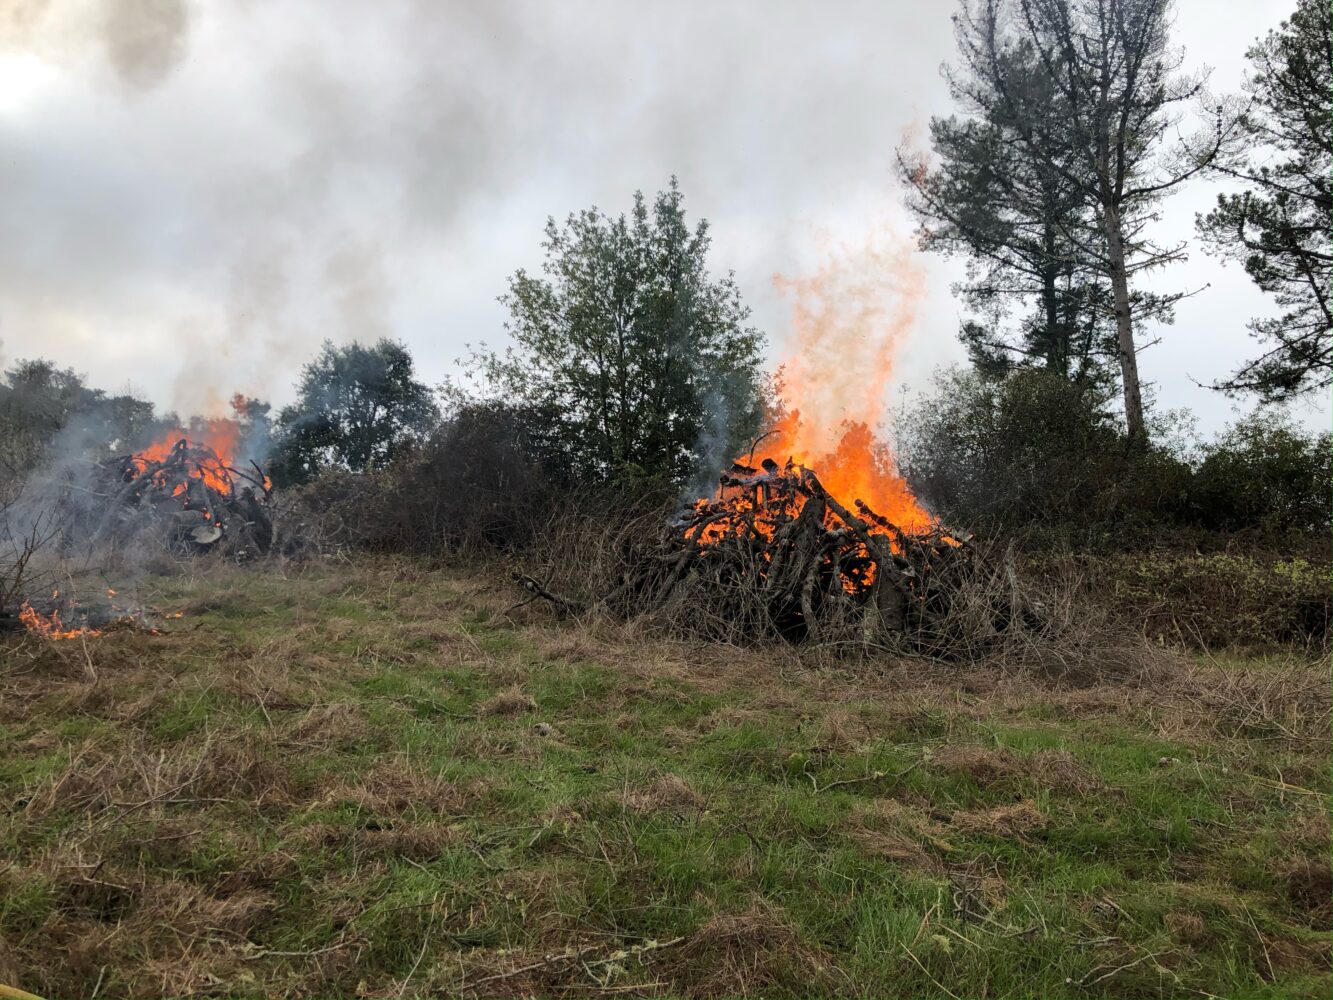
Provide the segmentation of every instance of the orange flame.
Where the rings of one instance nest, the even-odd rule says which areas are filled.
[[[797,279],[774,276],[778,287],[794,296],[791,334],[783,367],[783,400],[787,408],[773,432],[758,444],[753,455],[740,456],[739,461],[755,467],[767,458],[784,467],[788,461],[815,471],[826,489],[850,508],[858,499],[908,533],[929,531],[935,523],[896,471],[890,448],[876,436],[875,428],[880,424],[899,346],[913,325],[925,288],[924,275],[908,243],[885,247],[873,240],[865,248],[833,254],[812,276]]]
[[[172,429],[146,448],[132,456],[131,461],[137,473],[145,472],[150,464],[167,460],[181,440],[197,452],[191,462],[190,475],[223,495],[230,495],[236,486],[230,470],[237,466],[237,457],[240,450],[242,429],[236,420],[225,418],[214,418],[192,422],[190,431],[179,428]],[[173,495],[180,496],[187,492],[187,485],[179,482],[173,489]],[[262,478],[263,489],[271,489],[271,481],[265,474]]]
[[[36,611],[26,600],[19,609],[19,618],[27,630],[49,640],[60,640],[71,639],[82,636],[97,636],[102,634],[101,630],[89,628],[64,628],[58,608],[45,616]]]

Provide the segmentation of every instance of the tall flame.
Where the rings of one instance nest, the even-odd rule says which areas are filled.
[[[783,399],[787,409],[773,432],[759,443],[753,456],[740,456],[747,464],[757,464],[767,457],[783,466],[788,458],[816,471],[825,488],[849,504],[859,499],[907,532],[928,531],[933,521],[895,470],[892,452],[875,434],[883,414],[897,351],[913,324],[925,287],[924,276],[908,245],[886,247],[871,240],[866,247],[833,255],[811,277],[799,278],[774,277],[779,288],[794,296],[792,331],[783,367]]]

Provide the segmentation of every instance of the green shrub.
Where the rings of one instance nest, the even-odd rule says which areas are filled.
[[[1190,485],[1190,512],[1199,525],[1212,530],[1235,531],[1250,528],[1271,531],[1309,531],[1328,532],[1330,521],[1330,434],[1306,435],[1281,415],[1262,411],[1233,425],[1213,444],[1208,446]]]
[[[988,532],[1022,532],[1031,538],[1095,548],[1143,547],[1178,538],[1181,532],[1245,532],[1273,539],[1328,534],[1330,519],[1330,434],[1308,434],[1280,414],[1262,411],[1231,426],[1215,442],[1199,447],[1161,427],[1146,448],[1132,448],[1099,390],[1046,371],[1020,371],[995,380],[968,371],[952,370],[937,376],[935,389],[902,416],[899,423],[900,462],[916,493],[949,523]]]
[[[1322,644],[1328,642],[1330,617],[1329,568],[1304,558],[1217,553],[1207,554],[1148,551],[1085,555],[1077,560],[1088,593],[1129,619],[1140,621],[1148,635],[1206,648],[1257,647]],[[1038,570],[1050,572],[1052,559],[1037,559]]]
[[[1000,380],[986,379],[971,371],[949,370],[937,376],[935,391],[904,415],[899,424],[900,461],[917,495],[950,523],[993,531],[1075,529],[1082,539],[1110,531],[1117,534],[1177,519],[1187,497],[1190,466],[1166,448],[1131,449],[1102,392],[1088,384],[1074,382],[1058,374],[1039,370],[1018,371]]]

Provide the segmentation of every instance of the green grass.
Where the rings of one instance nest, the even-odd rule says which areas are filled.
[[[6,640],[0,656],[0,981],[49,996],[592,994],[953,997],[1328,996],[1329,988],[1328,696],[1290,663],[1263,662],[1255,676],[1305,678],[1237,707],[1245,660],[1190,667],[1152,691],[1109,684],[1074,690],[1007,676],[996,667],[804,666],[790,652],[675,645],[626,630],[579,628],[502,614],[510,596],[482,581],[407,564],[368,563],[290,573],[232,570],[157,581],[144,602],[187,612],[160,636],[116,631],[83,644]]]

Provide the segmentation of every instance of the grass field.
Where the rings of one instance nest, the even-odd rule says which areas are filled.
[[[46,996],[357,996],[626,994],[914,997],[1328,997],[1330,989],[1329,693],[1327,664],[1278,659],[1181,660],[1149,681],[1065,685],[995,666],[803,663],[790,651],[676,645],[623,627],[559,625],[536,605],[505,615],[515,595],[485,579],[406,563],[366,562],[279,571],[217,569],[147,584],[144,601],[186,614],[157,636],[124,630],[84,641],[0,640],[0,982]]]

